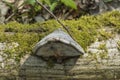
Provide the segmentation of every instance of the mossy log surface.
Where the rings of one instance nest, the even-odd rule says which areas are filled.
[[[4,53],[9,56],[8,57],[7,59],[9,62],[9,59],[13,59],[16,61],[17,65],[17,67],[16,68],[12,68],[18,70],[21,59],[22,58],[27,54],[32,54],[32,50],[36,43],[40,41],[43,37],[55,30],[61,27],[55,20],[51,20],[42,23],[28,24],[22,24],[15,22],[11,22],[7,24],[3,25],[0,25],[0,42],[3,43],[9,44],[9,45],[14,42],[19,44],[18,45],[18,46],[14,48],[11,49],[11,48],[3,50]],[[70,20],[62,21],[67,27],[74,38],[83,48],[87,53],[88,47],[88,46],[96,41],[104,41],[108,39],[112,38],[116,35],[114,34],[120,34],[120,12],[116,11],[112,11],[114,12],[110,12],[96,16],[84,16],[77,20]],[[78,79],[78,76],[74,76],[78,74],[82,77],[81,78],[83,80],[93,79],[93,78],[97,80],[101,79],[102,80],[106,79],[110,80],[117,79],[115,80],[120,79],[120,76],[117,74],[120,74],[119,67],[120,60],[117,60],[118,61],[115,63],[115,58],[114,61],[111,61],[116,64],[106,66],[106,65],[105,66],[101,63],[100,65],[96,64],[96,58],[94,54],[92,58],[93,59],[92,61],[88,59],[86,61],[86,58],[81,58],[77,60],[81,60],[80,62],[72,60],[69,61],[65,63],[67,68],[65,68],[65,70],[62,70],[59,72],[59,70],[57,69],[52,70],[55,72],[54,74],[57,75],[57,72],[58,72],[62,74],[60,75],[58,75],[59,79],[60,80],[61,76],[63,76],[63,79],[66,79],[66,76],[64,77],[63,75],[66,71],[69,71],[65,75],[67,75],[67,79],[70,80],[69,78],[71,77],[75,78],[75,80],[80,79],[80,78]],[[41,70],[34,70],[33,72],[31,71],[32,66],[36,68],[37,69],[39,69],[39,67],[35,66],[35,64],[45,67],[47,64],[39,58],[36,58],[33,56],[30,57],[34,58],[29,60],[32,62],[33,59],[33,62],[32,64],[27,61],[28,63],[29,64],[25,63],[25,66],[27,66],[28,72],[32,73],[34,75],[34,71],[40,71],[35,73],[41,74]],[[51,65],[49,66],[59,66],[56,68],[61,68],[66,67],[63,65],[56,64],[55,65],[48,64]],[[3,73],[5,69],[7,68],[8,71],[11,66],[5,66],[4,69],[0,67],[0,69],[2,69],[0,73]],[[28,80],[36,80],[34,79],[39,80],[39,78],[38,77],[33,77],[33,79],[32,78],[26,79]],[[70,64],[70,67],[74,65],[74,67],[70,71],[69,66]],[[106,62],[104,63],[107,64],[108,60],[102,60]],[[80,69],[76,70],[78,67],[79,66]],[[9,72],[6,72],[8,75],[7,76],[9,75]],[[83,61],[84,62],[83,65],[81,65]],[[10,75],[15,75],[11,73],[10,73]],[[42,76],[46,76],[42,74],[41,76],[43,78]],[[48,69],[50,68],[47,69],[51,71],[52,69]],[[0,52],[0,56],[1,54],[3,52]],[[45,70],[46,72],[46,69],[43,69],[43,71]],[[6,76],[6,73],[5,75],[3,74],[3,76]],[[102,75],[97,75],[97,74],[101,74]],[[80,64],[77,65],[77,62],[78,63]],[[77,74],[76,72],[77,70],[78,72]],[[55,80],[57,80],[57,76],[56,78]],[[42,80],[46,80],[48,79],[44,79]],[[58,71],[55,71],[54,70],[58,70]],[[75,74],[74,75],[74,70],[75,72]],[[4,64],[2,63],[0,63],[0,64]],[[2,75],[0,74],[0,75],[1,77]],[[105,55],[100,55],[103,56]],[[41,61],[40,63],[38,62]],[[37,76],[37,74],[35,75],[36,76]],[[43,64],[44,62],[44,66]],[[91,66],[92,64],[92,68]]]

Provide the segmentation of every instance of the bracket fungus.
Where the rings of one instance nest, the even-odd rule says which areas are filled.
[[[33,50],[34,53],[38,56],[45,58],[54,57],[59,61],[61,60],[59,59],[64,59],[73,57],[77,57],[85,53],[84,52],[84,51],[82,47],[70,37],[71,36],[60,29],[59,29],[57,30],[56,30],[47,36],[43,38],[40,42],[37,43]]]

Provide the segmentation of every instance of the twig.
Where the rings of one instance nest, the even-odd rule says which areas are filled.
[[[5,18],[5,23],[9,21],[15,14],[16,13],[12,13],[6,20]]]
[[[71,37],[75,40],[72,36],[70,32],[66,27],[54,14],[41,3],[37,0],[36,1],[37,3],[46,10],[49,14],[53,16],[56,21],[64,28]]]
[[[5,21],[5,23],[9,21],[16,13],[17,12],[13,12],[7,19],[5,19],[4,23]],[[18,9],[19,8],[25,4],[23,2],[21,5],[16,8],[17,11]],[[3,1],[6,3],[8,2]],[[14,7],[15,7],[15,6],[14,5]]]

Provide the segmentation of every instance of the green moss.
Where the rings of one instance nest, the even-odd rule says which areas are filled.
[[[108,49],[106,48],[106,44],[100,44],[98,48],[98,49],[102,51],[99,53],[100,58],[103,59],[107,59],[108,57]]]
[[[101,40],[105,40],[109,38],[111,38],[111,34],[107,34],[109,33],[105,31],[101,31],[101,29],[108,27],[108,28],[112,28],[113,32],[117,32],[120,33],[120,13],[116,11],[112,12],[111,12],[96,16],[82,16],[80,19],[76,20],[70,20],[62,21],[67,27],[69,30],[74,39],[86,50],[88,45],[89,45],[94,42],[97,38],[100,38]],[[26,54],[31,53],[33,46],[35,46],[35,44],[45,36],[53,31],[58,28],[61,27],[57,22],[58,21],[52,20],[50,20],[42,23],[28,24],[22,24],[15,22],[11,22],[7,24],[3,25],[0,25],[0,42],[6,42],[8,43],[13,42],[17,42],[19,43],[19,47],[15,48],[15,51],[19,58]],[[8,52],[10,52],[9,50]]]
[[[102,29],[101,28],[99,32],[100,36],[99,34],[98,39],[100,41],[110,39],[108,38],[113,38],[114,36],[114,34],[110,32],[105,31],[107,30]]]

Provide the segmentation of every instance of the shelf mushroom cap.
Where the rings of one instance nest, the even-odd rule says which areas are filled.
[[[37,43],[33,50],[33,54],[34,53],[39,56],[46,57],[57,55],[62,56],[68,57],[79,56],[85,53],[84,52],[84,51],[82,47],[69,36],[71,35],[69,35],[60,29],[59,29],[57,30],[56,30],[47,36],[42,39],[42,40]]]

